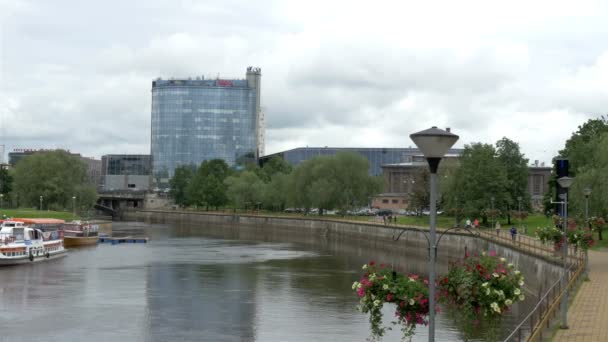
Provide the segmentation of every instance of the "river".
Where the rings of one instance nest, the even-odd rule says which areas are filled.
[[[375,255],[373,249],[364,253],[322,245],[275,241],[234,240],[209,236],[201,228],[151,224],[114,222],[114,233],[145,235],[151,239],[148,244],[102,244],[87,248],[71,249],[67,257],[53,261],[0,269],[0,341],[169,341],[364,341],[369,335],[367,316],[354,310],[359,300],[351,289],[352,282],[360,278],[362,265]],[[462,337],[447,314],[438,314],[436,337],[437,341],[461,341]],[[407,263],[413,271],[426,269],[426,259],[412,257]],[[428,327],[418,326],[413,341],[425,341]],[[400,341],[397,328],[386,336],[385,341]],[[385,319],[392,319],[392,310],[386,307]]]

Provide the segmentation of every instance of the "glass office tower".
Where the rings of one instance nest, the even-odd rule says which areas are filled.
[[[166,188],[175,168],[180,165],[200,165],[203,161],[213,159],[223,159],[229,166],[238,167],[248,162],[256,162],[263,143],[260,138],[261,123],[260,92],[261,69],[248,67],[245,79],[220,79],[206,80],[201,77],[185,79],[155,80],[152,84],[151,150],[153,178],[157,187]]]

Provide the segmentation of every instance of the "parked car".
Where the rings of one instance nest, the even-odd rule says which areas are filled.
[[[377,212],[377,215],[382,216],[386,216],[393,215],[393,214],[392,210],[388,209],[382,209]]]

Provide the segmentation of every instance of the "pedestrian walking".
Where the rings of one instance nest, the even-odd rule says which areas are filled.
[[[500,222],[497,221],[496,224],[495,228],[496,230],[497,235],[498,237],[501,229],[501,225]]]
[[[477,218],[476,217],[473,223],[473,224],[476,229],[479,228],[479,222]]]
[[[510,231],[512,238],[513,242],[515,242],[516,238],[518,231],[517,233],[517,228],[514,226],[512,226],[510,230]]]
[[[397,215],[393,216],[393,221],[396,226],[397,222],[397,216],[395,216]]]
[[[468,218],[467,218],[465,223],[465,227],[467,228],[471,228],[471,220]]]

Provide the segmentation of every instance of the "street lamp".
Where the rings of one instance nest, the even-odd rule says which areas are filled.
[[[495,226],[495,221],[494,223],[495,218],[494,207],[494,203],[495,197],[493,196],[490,198],[491,202],[492,224],[492,228],[496,227]]]
[[[588,213],[588,203],[589,197],[591,193],[591,188],[584,188],[583,192],[585,196],[585,224],[590,231],[591,228]],[[588,255],[588,251],[589,250],[585,249],[585,278],[586,280],[589,276],[589,272]]]
[[[522,196],[518,196],[517,198],[518,202],[518,207],[519,225],[519,231],[522,232],[522,215],[521,208]]]
[[[38,210],[42,211],[42,205],[43,197],[41,194],[40,199],[40,209]]]
[[[3,204],[3,200],[4,194],[0,194],[0,208],[2,208]]]
[[[75,206],[76,196],[72,196],[73,204],[73,215],[75,218]]]
[[[567,177],[562,177],[557,180],[560,186],[566,190],[564,194],[563,206],[563,210],[564,222],[562,225],[562,229],[564,238],[564,242],[562,247],[563,259],[563,263],[564,273],[561,280],[562,288],[564,292],[561,301],[560,305],[561,313],[561,329],[568,329],[567,318],[567,307],[568,295],[566,275],[567,273],[567,259],[568,247],[567,240],[568,212],[567,206],[568,204],[568,189],[571,185],[574,179],[566,176]]]
[[[411,134],[410,137],[425,157],[429,165],[430,173],[430,220],[429,239],[430,245],[429,254],[429,330],[428,341],[433,342],[435,339],[435,281],[437,244],[436,233],[436,206],[438,189],[437,188],[437,172],[438,166],[441,160],[450,148],[455,144],[459,137],[451,133],[449,129],[445,131],[433,126],[432,128]]]

